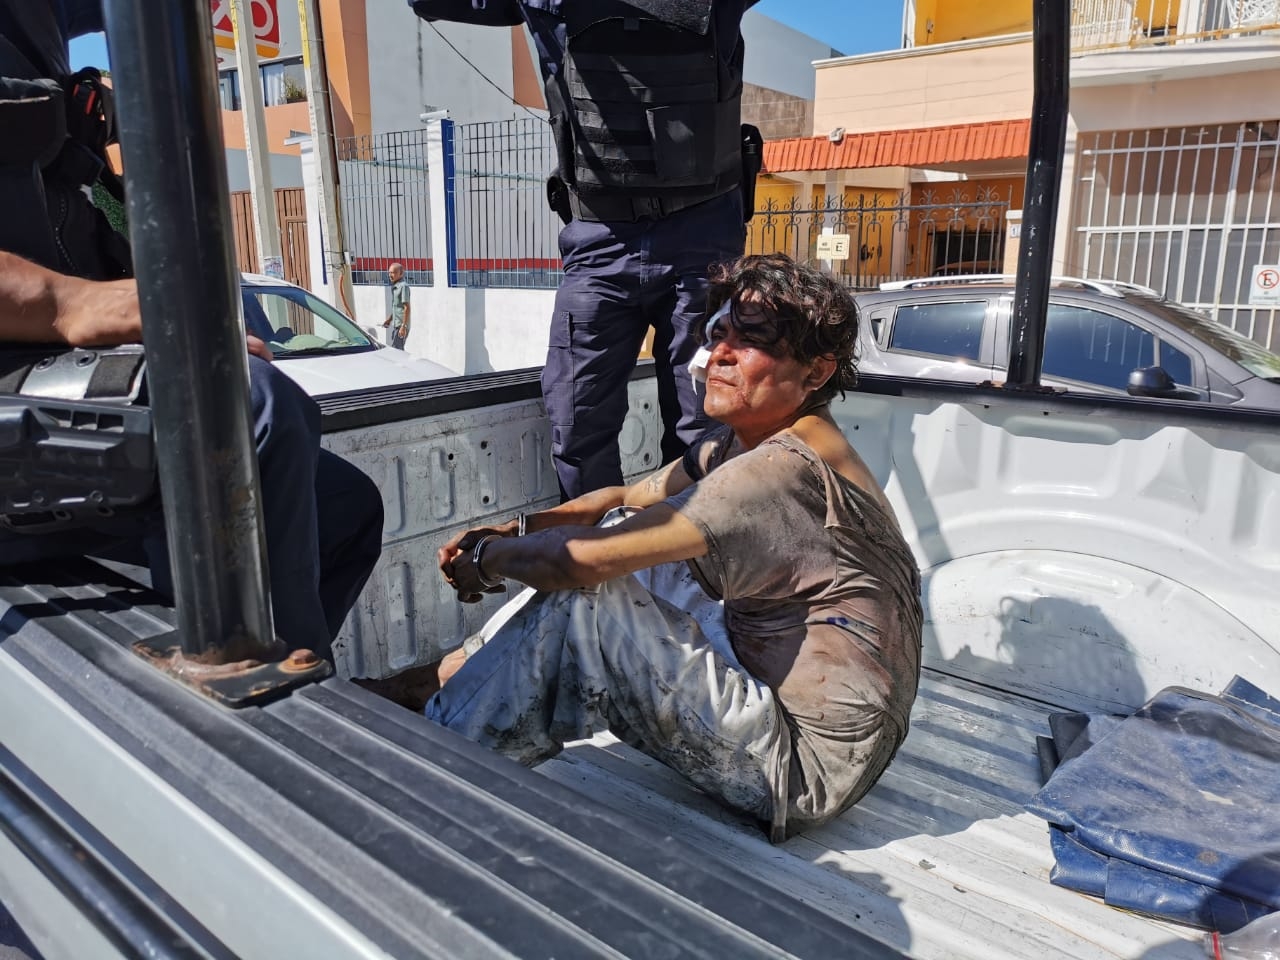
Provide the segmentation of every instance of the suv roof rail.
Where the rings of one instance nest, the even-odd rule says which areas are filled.
[[[1017,279],[1015,274],[972,274],[940,277],[929,277],[883,282],[879,286],[880,291],[895,291],[936,286],[1013,282]],[[1119,297],[1126,293],[1136,293],[1158,298],[1162,296],[1153,288],[1122,281],[1109,281],[1067,276],[1053,276],[1050,281],[1055,285],[1074,284],[1106,296]]]

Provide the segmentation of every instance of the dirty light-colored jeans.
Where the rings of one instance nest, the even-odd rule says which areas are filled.
[[[583,739],[606,727],[621,739],[671,767],[732,808],[780,829],[786,813],[790,736],[770,687],[752,677],[736,661],[723,626],[722,608],[703,594],[683,563],[664,565],[589,588],[539,594],[528,588],[495,615],[477,637],[468,642],[468,662],[424,708],[431,719],[530,767],[558,754],[566,741]]]

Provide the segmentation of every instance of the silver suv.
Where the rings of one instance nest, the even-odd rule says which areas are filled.
[[[1149,289],[1127,284],[1063,278],[1054,280],[1047,314],[1042,383],[1069,391],[1181,399],[1280,410],[1280,357],[1239,333]],[[862,338],[859,368],[862,372],[968,382],[1003,381],[1007,371],[1014,286],[1011,278],[994,276],[928,278],[883,285],[880,291],[855,295],[861,314]]]

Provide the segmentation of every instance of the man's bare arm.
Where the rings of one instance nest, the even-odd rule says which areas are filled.
[[[102,346],[141,341],[142,331],[137,289],[134,280],[89,281],[60,274],[9,253],[0,251],[0,340],[12,342],[63,343],[75,346]]]

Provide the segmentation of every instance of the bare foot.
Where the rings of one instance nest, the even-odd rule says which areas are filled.
[[[466,661],[468,657],[464,649],[460,647],[448,654],[437,663],[438,685],[442,686],[454,676]]]
[[[452,651],[440,660],[428,664],[412,667],[392,676],[383,678],[352,678],[353,682],[391,701],[416,712],[421,712],[430,698],[461,668],[467,658],[463,648]]]
[[[352,678],[353,682],[393,702],[416,712],[420,712],[433,694],[438,691],[440,684],[437,673],[440,661],[413,667],[393,676],[381,678]]]

